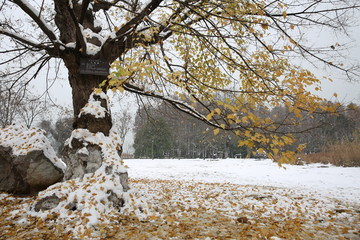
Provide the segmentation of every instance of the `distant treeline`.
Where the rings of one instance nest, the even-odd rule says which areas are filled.
[[[135,120],[135,141],[134,145],[136,158],[209,158],[244,157],[248,156],[253,157],[264,157],[254,154],[253,149],[249,149],[245,146],[239,147],[238,142],[242,136],[237,136],[230,132],[222,131],[216,135],[212,134],[214,129],[203,122],[173,108],[165,103],[160,104],[142,106],[137,112]],[[351,104],[346,106],[340,106],[337,110],[338,114],[326,114],[322,113],[309,116],[302,120],[303,126],[297,126],[285,125],[281,128],[291,128],[295,133],[297,144],[306,144],[306,148],[303,153],[307,154],[325,151],[328,147],[335,144],[352,142],[357,141],[360,135],[360,113],[359,106],[355,104]],[[259,111],[269,117],[282,119],[290,114],[286,107],[277,107],[270,110],[260,109],[253,111]],[[287,149],[292,147],[288,145]]]

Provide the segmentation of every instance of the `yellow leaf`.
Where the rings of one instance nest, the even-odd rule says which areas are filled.
[[[275,156],[276,155],[279,153],[279,149],[274,148],[273,150],[272,148],[272,150]]]
[[[266,24],[261,24],[261,27],[265,30],[269,29],[268,28],[268,25]]]
[[[211,120],[213,115],[212,111],[211,113],[209,113],[206,117],[207,120]]]
[[[107,82],[107,80],[105,80],[98,86],[101,87],[105,86],[105,85]]]
[[[221,114],[221,110],[218,108],[214,109],[214,110],[217,114]]]
[[[297,43],[294,39],[290,39],[290,42],[295,45],[297,45]]]
[[[219,133],[220,129],[216,128],[218,129],[214,129],[213,133],[214,131],[214,135],[217,135]]]
[[[327,112],[335,112],[335,108],[332,106],[328,106],[326,109]]]
[[[300,144],[297,148],[298,151],[300,152],[304,150],[306,146],[305,144]]]
[[[120,91],[122,93],[123,93],[125,89],[121,86],[117,86],[117,88],[116,89]]]
[[[274,72],[276,73],[275,74],[277,77],[282,75],[282,71],[278,70]]]
[[[231,119],[235,119],[236,118],[234,114],[230,114],[226,116],[228,117],[226,118]]]
[[[97,94],[101,94],[103,92],[101,88],[97,88],[93,91]]]

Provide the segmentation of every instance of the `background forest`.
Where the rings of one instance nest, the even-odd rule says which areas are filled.
[[[263,158],[266,154],[260,154],[245,146],[238,146],[239,137],[230,132],[222,131],[215,135],[212,128],[203,122],[190,117],[186,114],[174,109],[165,103],[162,104],[148,105],[141,107],[137,112],[135,120],[135,139],[134,143],[135,153],[135,158],[230,158],[258,157]],[[345,166],[360,166],[360,155],[358,151],[360,142],[360,110],[358,105],[354,104],[349,104],[348,106],[338,107],[338,114],[320,114],[307,118],[302,127],[300,126],[283,126],[296,133],[297,143],[307,145],[300,158],[308,162],[322,162]],[[273,118],[282,117],[290,114],[285,107],[276,107],[270,111],[263,109],[254,110]],[[290,146],[284,146],[284,150],[289,150]],[[329,102],[329,106],[337,104]],[[303,129],[311,129],[304,132]]]

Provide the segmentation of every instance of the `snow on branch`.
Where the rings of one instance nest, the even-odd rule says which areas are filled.
[[[27,14],[33,19],[44,33],[48,36],[50,40],[54,41],[58,41],[58,40],[51,26],[47,24],[45,20],[41,17],[40,12],[38,11],[34,8],[25,0],[11,0],[16,4]]]
[[[87,47],[86,40],[82,31],[82,26],[78,21],[73,10],[73,7],[70,0],[69,3],[67,6],[69,13],[73,22],[75,26],[76,30],[77,46],[81,46],[82,51],[86,53]]]
[[[16,33],[8,31],[8,30],[1,28],[0,29],[0,34],[2,34],[17,40],[23,43],[24,44],[37,48],[42,49],[46,48],[45,46],[40,43],[35,42],[28,39]]]

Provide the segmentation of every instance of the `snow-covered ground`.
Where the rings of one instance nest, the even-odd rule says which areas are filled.
[[[218,160],[188,159],[129,159],[124,162],[129,168],[128,170],[130,178],[143,178],[169,180],[186,180],[215,183],[230,183],[242,185],[270,186],[274,187],[289,188],[301,192],[307,193],[311,192],[323,197],[336,199],[360,204],[360,168],[346,168],[320,164],[313,164],[300,166],[288,165],[279,166],[269,159],[222,159]]]
[[[105,239],[127,239],[131,240],[146,239],[152,240],[165,239],[289,239],[360,239],[360,168],[345,168],[319,164],[299,166],[286,165],[280,167],[269,159],[221,159],[216,161],[199,159],[131,159],[124,161],[128,168],[131,190],[122,196],[127,201],[123,210],[115,209],[110,202],[104,184],[108,182],[104,177],[90,174],[82,179],[72,180],[52,186],[38,195],[51,194],[52,188],[61,192],[60,196],[67,195],[71,198],[84,200],[73,201],[78,208],[63,207],[63,201],[54,210],[34,212],[33,207],[37,199],[16,197],[4,193],[0,195],[0,239]],[[82,197],[80,193],[85,194],[87,198]]]

